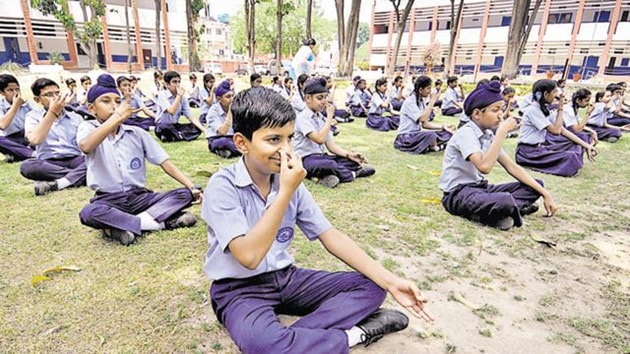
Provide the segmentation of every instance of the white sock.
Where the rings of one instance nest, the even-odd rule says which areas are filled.
[[[64,177],[56,180],[58,190],[61,190],[66,188],[70,186],[71,184],[69,180]]]
[[[364,333],[364,331],[358,327],[354,326],[350,329],[345,331],[346,334],[348,338],[348,341],[349,347],[352,347],[361,343],[362,343],[362,341],[361,337]]]
[[[141,222],[141,230],[150,231],[157,230],[161,230],[165,228],[165,226],[164,222],[159,222],[159,223],[150,215],[146,212],[141,213],[137,215],[140,218]]]

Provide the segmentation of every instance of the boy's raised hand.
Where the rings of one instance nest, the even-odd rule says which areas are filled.
[[[124,98],[116,109],[113,115],[118,115],[119,117],[120,122],[121,122],[128,118],[132,115],[133,111],[133,110],[130,104],[130,94],[129,92],[125,94]]]
[[[420,292],[417,286],[412,282],[398,277],[395,282],[390,287],[388,291],[400,305],[404,307],[416,317],[420,318],[428,322],[434,321],[434,317],[425,310],[425,304],[429,301]]]
[[[279,150],[280,158],[280,188],[285,187],[290,189],[291,191],[295,191],[306,176],[307,171],[303,168],[301,158],[296,154],[292,154],[283,150]]]
[[[501,121],[499,125],[499,129],[502,129],[505,134],[514,130],[518,129],[520,125],[519,120],[512,116],[509,117]]]
[[[67,94],[61,94],[57,96],[50,102],[49,109],[50,110],[58,116],[62,113],[62,111],[66,104],[66,100]]]
[[[20,91],[16,91],[14,96],[13,99],[13,104],[18,105],[16,106],[21,106],[25,102],[22,96]]]

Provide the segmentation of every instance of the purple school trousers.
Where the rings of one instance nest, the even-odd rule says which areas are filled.
[[[33,157],[34,150],[29,147],[28,140],[24,136],[24,132],[22,131],[16,133],[9,136],[0,137],[0,152],[4,155],[10,155],[14,157],[14,161],[22,161],[27,159]]]
[[[192,193],[188,188],[181,188],[161,193],[156,193],[144,188],[136,188],[125,192],[107,193],[101,193],[97,192],[88,205],[81,210],[79,215],[82,224],[98,229],[106,229],[113,228],[132,232],[136,235],[141,235],[141,225],[140,218],[135,216],[145,211],[159,223],[167,220],[182,210],[190,206],[194,200]]]
[[[283,269],[243,279],[224,279],[213,282],[210,292],[214,311],[220,323],[223,324],[238,347],[244,353],[349,353],[348,337],[344,332],[359,323],[379,308],[387,293],[373,282],[357,272],[329,272],[298,268],[292,265]],[[277,314],[303,316],[289,327],[279,322]]]
[[[303,166],[307,172],[307,178],[322,178],[331,175],[336,175],[342,183],[351,182],[355,179],[353,172],[359,170],[361,166],[348,158],[335,155],[321,154],[312,154],[302,158]]]
[[[208,146],[209,150],[213,153],[218,154],[218,151],[223,150],[227,150],[231,152],[233,156],[240,156],[241,152],[237,149],[233,140],[233,135],[228,135],[226,136],[217,136],[208,138]]]
[[[191,141],[195,140],[200,136],[202,132],[194,125],[189,123],[185,124],[175,123],[172,124],[168,123],[156,123],[155,132],[156,136],[163,142]]]
[[[442,115],[445,116],[454,116],[463,112],[464,111],[460,108],[454,107],[448,107],[450,108],[442,109]]]
[[[522,223],[521,209],[534,203],[541,195],[530,187],[522,183],[517,182],[495,185],[488,184],[487,180],[480,181],[482,182],[460,185],[443,195],[442,202],[444,207],[450,214],[463,217],[467,219],[480,222],[487,225],[495,224],[499,220],[506,217],[513,217],[515,226],[521,227]],[[544,184],[541,180],[535,179],[542,187]]]
[[[20,167],[20,173],[27,179],[38,181],[54,181],[61,178],[66,178],[70,183],[74,187],[82,186],[86,185],[86,179],[87,167],[83,155],[76,156],[62,159],[45,159],[31,158],[23,161]]]
[[[133,116],[129,118],[124,121],[124,124],[129,125],[136,126],[141,128],[146,131],[149,131],[152,126],[155,126],[155,119],[150,117],[145,117],[147,118],[136,116],[138,115],[133,115]]]

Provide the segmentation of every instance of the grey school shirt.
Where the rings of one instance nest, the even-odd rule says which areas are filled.
[[[607,123],[607,119],[613,115],[609,108],[606,108],[606,103],[602,102],[596,102],[593,109],[591,113],[587,122],[587,124],[592,125],[599,127],[603,127]]]
[[[477,152],[487,152],[495,135],[491,130],[482,131],[475,122],[470,122],[457,130],[448,143],[444,155],[442,172],[438,186],[445,193],[450,191],[459,185],[479,182],[484,179],[484,175],[469,160],[470,155]],[[504,149],[501,149],[499,156],[505,155]]]
[[[296,224],[311,242],[332,227],[304,185],[300,184],[291,199],[278,229],[270,231],[275,233],[275,240],[262,261],[256,269],[250,270],[242,266],[232,255],[228,246],[233,239],[244,235],[255,226],[269,207],[273,204],[279,190],[279,175],[274,175],[271,190],[265,201],[258,188],[253,182],[242,157],[238,162],[222,169],[210,178],[204,194],[201,215],[207,224],[209,249],[206,253],[204,271],[209,279],[214,280],[229,278],[245,278],[282,269],[292,264],[295,260],[287,251],[294,237]]]
[[[109,193],[121,192],[145,186],[146,176],[146,166],[145,159],[155,165],[159,165],[166,161],[169,157],[162,147],[142,128],[121,124],[115,136],[108,135],[91,153],[84,155],[87,168],[87,184],[92,190]],[[101,124],[95,120],[81,122],[77,135],[78,141],[82,141]]]
[[[326,153],[325,144],[319,144],[309,138],[308,135],[313,132],[319,132],[325,124],[324,119],[320,112],[314,113],[310,108],[306,107],[304,110],[297,114],[295,129],[295,134],[293,140],[294,151],[298,156],[303,157],[313,154],[321,154]],[[329,131],[326,141],[327,141],[333,138],[332,132]]]
[[[219,136],[218,130],[225,122],[227,118],[227,112],[224,111],[220,103],[217,102],[211,106],[207,113],[206,118],[207,123],[208,123],[206,131],[206,138],[209,138]],[[234,135],[233,127],[231,125],[225,135]]]
[[[5,129],[0,129],[0,137],[7,136],[23,131],[25,127],[25,120],[27,113],[37,108],[29,100],[20,106],[17,111],[10,125]],[[12,108],[12,103],[9,103],[3,96],[0,100],[0,115],[4,115]]]
[[[182,97],[179,105],[176,110],[175,114],[170,114],[167,110],[174,102],[176,98],[176,95],[173,95],[170,90],[167,89],[160,91],[157,97],[157,106],[156,123],[165,124],[174,124],[178,122],[180,117],[183,115],[188,118],[192,117],[192,113],[189,104],[188,99]]]
[[[82,154],[78,146],[76,134],[78,126],[83,120],[80,115],[63,110],[62,115],[53,122],[45,139],[41,143],[36,146],[36,157],[40,159],[59,159],[77,156]],[[27,134],[41,123],[46,112],[43,108],[28,111],[25,120],[25,135]]]
[[[530,105],[523,109],[523,114],[519,137],[517,143],[529,144],[534,145],[542,143],[546,140],[547,127],[555,122],[556,115],[555,112],[550,112],[549,116],[545,116],[542,111],[538,102],[534,101]]]
[[[397,132],[398,135],[405,134],[422,130],[421,124],[419,121],[419,117],[423,114],[426,109],[425,101],[421,98],[419,104],[416,102],[418,102],[416,94],[411,94],[403,103],[400,110],[400,123]]]

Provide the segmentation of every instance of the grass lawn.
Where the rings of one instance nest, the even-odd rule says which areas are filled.
[[[532,173],[537,178],[542,178],[561,208],[555,218],[544,218],[541,211],[527,218],[524,227],[502,232],[450,216],[437,201],[442,196],[437,186],[443,153],[418,156],[397,152],[393,147],[395,132],[384,133],[367,130],[363,118],[349,124],[340,124],[339,144],[364,153],[378,172],[372,177],[329,189],[305,182],[334,226],[348,233],[368,252],[390,270],[414,280],[433,301],[427,307],[438,319],[432,326],[413,319],[409,329],[376,343],[369,353],[444,352],[471,353],[526,352],[630,353],[630,192],[630,134],[615,144],[600,143],[597,163],[587,163],[576,178],[563,178]],[[77,215],[93,193],[86,188],[66,190],[35,198],[32,183],[19,175],[19,164],[0,163],[0,268],[0,352],[13,353],[174,353],[238,352],[213,314],[208,293],[210,283],[201,272],[208,241],[203,221],[193,228],[151,233],[129,248],[103,240],[98,232],[81,225]],[[210,174],[233,162],[209,153],[204,138],[190,143],[164,144],[175,164],[204,187]],[[347,268],[327,253],[320,244],[297,237],[291,248],[299,266],[335,270]],[[148,186],[157,191],[179,186],[153,165],[148,171]],[[73,265],[82,270],[58,273],[33,287],[30,281],[49,267]],[[493,184],[512,180],[499,166],[488,177]],[[474,311],[457,300],[460,296],[479,306]],[[505,150],[513,157],[515,138],[506,142]],[[533,240],[555,241],[558,245],[552,249]],[[439,118],[437,122],[456,124],[454,118]],[[201,216],[198,204],[191,211]]]

